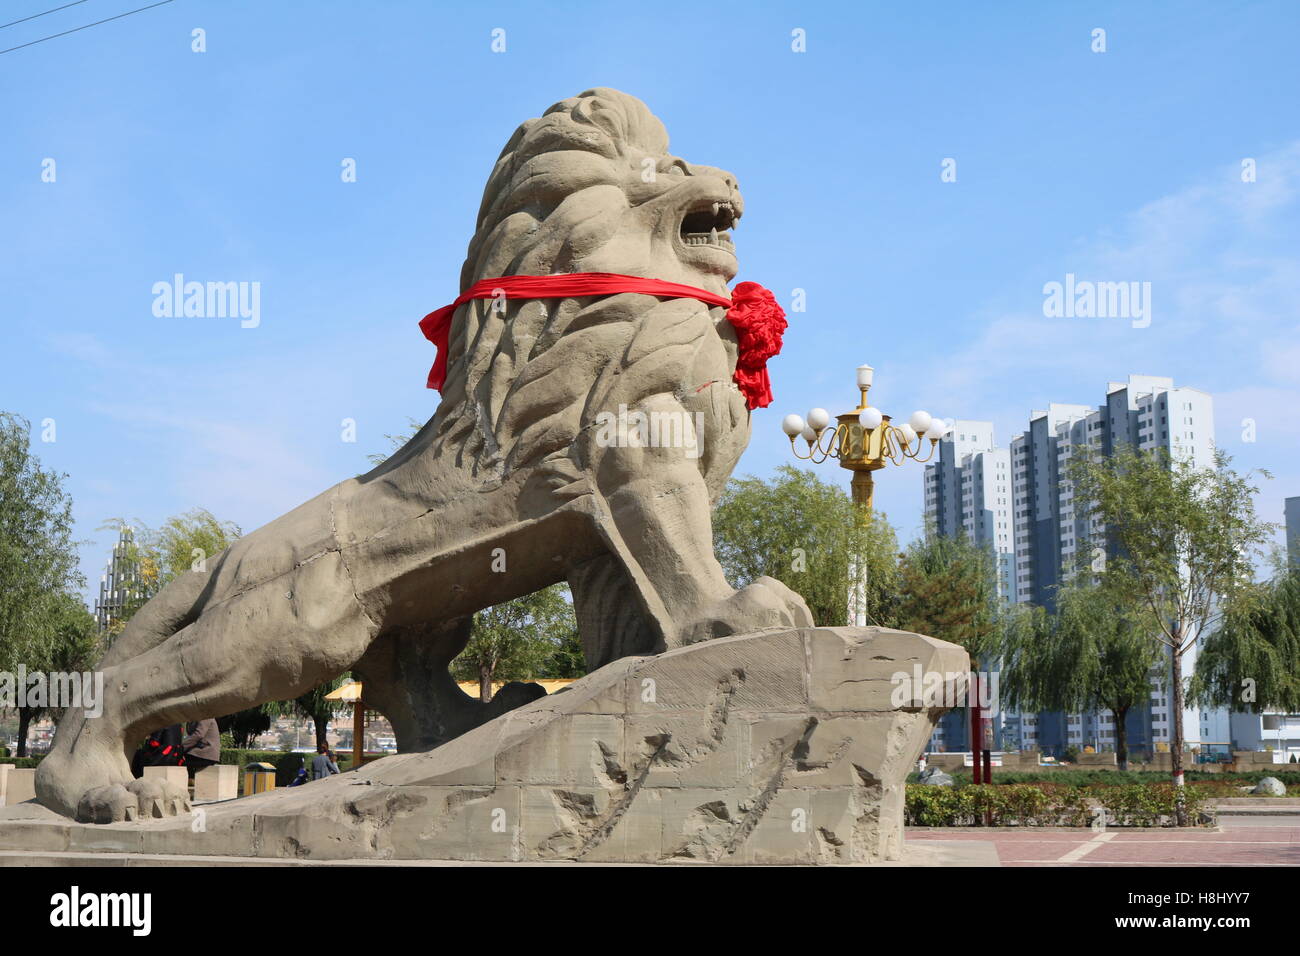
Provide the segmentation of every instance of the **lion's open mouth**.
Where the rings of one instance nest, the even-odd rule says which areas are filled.
[[[727,201],[705,203],[685,214],[680,227],[680,234],[683,242],[687,245],[710,245],[734,253],[734,245],[729,231],[736,226],[739,218],[733,205]]]

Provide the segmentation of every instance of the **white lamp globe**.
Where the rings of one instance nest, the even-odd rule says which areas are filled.
[[[940,419],[933,419],[931,426],[926,433],[926,437],[936,441],[940,440],[945,437],[948,431],[948,427],[946,423]]]
[[[782,429],[787,436],[792,438],[798,435],[804,430],[805,426],[804,419],[796,414],[789,414],[784,417],[782,424]]]
[[[868,407],[863,409],[859,416],[859,422],[862,428],[868,431],[873,430],[879,426],[883,420],[883,415],[879,409],[874,407]]]
[[[927,412],[923,410],[918,410],[913,412],[909,419],[908,423],[914,429],[917,434],[925,434],[930,428],[933,420],[931,415]]]
[[[805,427],[802,432],[802,436],[807,442],[812,443],[817,440],[817,432],[810,427]]]
[[[916,441],[917,435],[915,429],[909,424],[904,424],[898,430],[904,444],[909,445]]]
[[[818,407],[810,410],[807,417],[807,425],[815,431],[819,432],[829,424],[830,418],[829,412],[823,408]]]

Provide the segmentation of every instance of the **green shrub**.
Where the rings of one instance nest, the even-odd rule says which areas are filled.
[[[912,826],[1089,826],[1098,816],[1098,806],[1104,811],[1107,824],[1120,826],[1172,826],[1175,818],[1175,791],[1171,784],[1160,784],[1082,787],[1058,784],[998,784],[945,787],[915,784],[905,788],[905,821]],[[1189,817],[1194,822],[1201,821],[1207,793],[1199,787],[1187,786],[1184,794]]]
[[[952,787],[916,784],[907,786],[905,797],[905,819],[910,825],[936,827],[957,825],[959,796],[962,791]]]
[[[1112,786],[1138,784],[1147,785],[1166,783],[1171,779],[1168,771],[1126,771],[1091,769],[1046,769],[1038,771],[1023,771],[994,769],[992,785],[1029,784],[1062,784],[1076,786]],[[1267,770],[1236,773],[1218,773],[1190,770],[1186,772],[1187,782],[1229,788],[1256,784],[1262,777],[1273,776],[1289,787],[1300,786],[1300,772],[1292,770]],[[957,787],[972,785],[972,779],[970,770],[949,771]],[[909,783],[917,782],[917,775],[911,774],[908,778]]]
[[[1006,787],[1005,806],[1006,816],[1011,820],[1025,826],[1038,826],[1045,825],[1054,809],[1052,797],[1044,788],[1025,785]],[[997,789],[997,785],[990,785],[989,789]]]

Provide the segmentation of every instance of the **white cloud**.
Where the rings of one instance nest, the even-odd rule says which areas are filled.
[[[1235,167],[1218,170],[1204,181],[1144,205],[1110,230],[1057,257],[1055,271],[1040,282],[1062,281],[1066,273],[1097,281],[1151,281],[1154,314],[1149,328],[1134,328],[1127,319],[1045,318],[1041,313],[1041,284],[1010,295],[1024,305],[971,323],[981,331],[938,363],[936,383],[950,390],[972,418],[989,417],[985,409],[1009,393],[1018,396],[1024,413],[1049,401],[1100,402],[1105,382],[1136,373],[1164,374],[1219,395],[1249,387],[1273,387],[1275,399],[1295,408],[1300,398],[1300,174],[1300,141],[1259,159],[1259,182],[1241,184]]]

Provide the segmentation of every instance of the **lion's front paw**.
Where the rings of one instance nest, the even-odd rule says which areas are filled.
[[[754,581],[749,588],[760,589],[774,603],[778,612],[788,617],[788,621],[783,619],[780,623],[796,627],[810,627],[815,625],[811,612],[802,596],[779,580],[768,576],[762,576]]]
[[[179,815],[190,812],[191,807],[187,788],[181,787],[169,781],[153,778],[140,778],[126,785],[126,789],[137,797],[139,810],[137,819],[153,819]]]
[[[813,625],[812,615],[802,597],[778,580],[765,576],[757,579],[747,586],[709,608],[698,620],[682,628],[680,644],[689,644],[718,637],[749,632],[770,627],[804,627]]]
[[[104,824],[161,818],[188,813],[191,808],[187,791],[169,781],[145,778],[133,780],[125,785],[113,784],[92,789],[82,796],[77,808],[76,820],[83,823]]]

